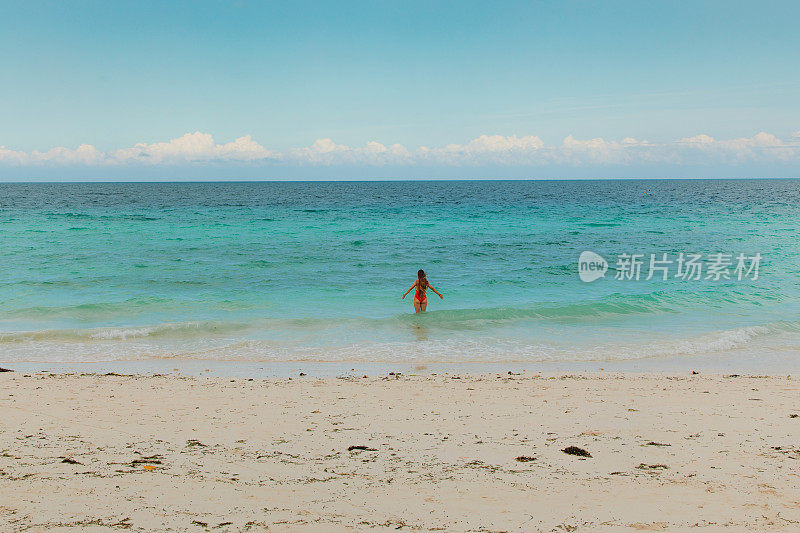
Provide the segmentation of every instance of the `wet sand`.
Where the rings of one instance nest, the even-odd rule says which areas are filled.
[[[790,531],[800,529],[800,380],[794,377],[635,374],[517,375],[384,375],[367,377],[268,379],[58,374],[0,373],[0,531],[56,530],[289,531],[390,530],[495,531],[655,531],[675,529]],[[565,453],[571,446],[587,452],[590,457]]]

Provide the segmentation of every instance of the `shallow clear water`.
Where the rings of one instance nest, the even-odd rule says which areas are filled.
[[[680,356],[758,357],[763,355],[793,357],[800,352],[800,288],[797,246],[800,194],[799,180],[522,181],[131,184],[0,184],[0,361],[95,361],[176,358],[233,360],[510,361],[611,360]],[[680,252],[703,254],[707,270],[711,253],[762,255],[758,279],[682,280],[672,264],[669,280],[645,280],[650,253],[676,258]],[[399,299],[422,267],[445,300],[429,292],[429,312],[413,316],[413,295]],[[595,251],[611,263],[605,277],[589,284],[578,279],[577,260],[583,250]],[[641,280],[615,280],[614,262],[621,253],[645,254]]]

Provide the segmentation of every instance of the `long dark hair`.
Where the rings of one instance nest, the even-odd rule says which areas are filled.
[[[420,269],[418,272],[418,288],[423,291],[427,289],[429,285],[424,270]]]

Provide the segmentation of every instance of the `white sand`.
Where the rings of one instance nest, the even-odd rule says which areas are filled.
[[[687,529],[697,526],[715,530],[800,531],[800,416],[800,380],[793,378],[635,375],[519,376],[431,376],[266,380],[0,373],[0,531],[39,530],[215,530],[325,531],[379,529],[467,531],[596,531]],[[561,452],[568,446],[579,446],[593,454],[587,460]],[[354,444],[375,450],[347,451]],[[514,459],[524,455],[536,460],[521,463]]]

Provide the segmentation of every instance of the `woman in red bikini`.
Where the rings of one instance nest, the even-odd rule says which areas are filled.
[[[402,297],[403,300],[412,289],[416,289],[414,297],[414,307],[416,313],[424,312],[426,311],[427,303],[426,290],[429,288],[442,299],[444,298],[427,280],[424,270],[420,269],[418,272],[418,278],[406,292]]]

